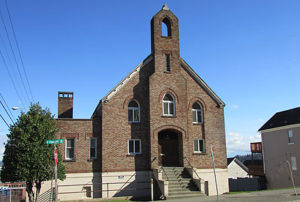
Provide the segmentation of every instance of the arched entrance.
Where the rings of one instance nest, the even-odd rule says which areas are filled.
[[[159,166],[174,167],[178,166],[182,166],[182,153],[183,155],[182,146],[182,134],[179,132],[175,130],[170,129],[166,129],[158,133],[158,160]]]

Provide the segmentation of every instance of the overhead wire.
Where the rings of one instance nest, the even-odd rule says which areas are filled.
[[[20,58],[24,73],[27,83],[31,97],[33,102],[34,102],[34,100],[30,84],[28,78],[25,67],[21,53],[15,31],[12,21],[11,16],[8,5],[7,0],[5,0],[6,8],[9,18],[10,23],[13,33],[13,34],[17,48],[18,52]]]
[[[9,124],[7,122],[1,114],[0,115],[2,119],[8,127],[9,128],[10,128]]]
[[[11,111],[9,106],[7,104],[4,98],[0,92],[0,97],[1,97],[5,105],[13,119],[14,121],[15,119],[15,118]]]
[[[12,76],[9,70],[8,66],[4,57],[1,50],[0,49],[0,54],[2,58],[4,65],[5,66],[11,81],[18,97],[23,107],[25,107],[23,100],[20,95],[18,90],[17,89],[16,85]]]
[[[12,118],[8,112],[6,108],[3,104],[1,100],[0,99],[0,103],[8,116],[12,122],[14,124],[15,124]]]
[[[21,82],[22,85],[25,91],[24,91],[26,95],[29,102],[30,102],[30,100],[27,90],[26,86],[25,86],[23,78],[20,71],[19,64],[18,64],[16,56],[14,51],[13,48],[9,35],[4,19],[1,10],[0,13],[0,17],[6,33],[7,38],[9,43],[10,49],[12,53],[14,60],[16,64],[17,69]]]

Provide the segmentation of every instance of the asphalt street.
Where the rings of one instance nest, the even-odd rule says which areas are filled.
[[[232,194],[224,194],[219,197],[219,201],[222,202],[300,202],[300,188],[297,188],[296,190],[298,194],[296,197],[294,190],[295,189],[273,190],[269,190],[252,192],[248,193]],[[206,197],[208,196],[203,196],[201,197],[186,198],[174,199],[165,200],[168,202],[193,202],[202,201],[200,202],[209,201],[217,201],[217,197],[215,196]]]

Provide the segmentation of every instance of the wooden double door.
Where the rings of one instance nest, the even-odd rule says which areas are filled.
[[[180,166],[179,145],[179,134],[173,131],[165,130],[167,131],[163,131],[158,134],[158,154],[159,166],[173,167]]]

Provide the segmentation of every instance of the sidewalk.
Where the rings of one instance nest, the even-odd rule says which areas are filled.
[[[297,190],[298,196],[294,196],[294,189],[269,190],[259,191],[247,193],[235,194],[226,194],[222,195],[219,197],[219,201],[226,202],[284,202],[289,201],[296,202],[300,202],[300,188],[295,189]],[[168,202],[182,202],[213,201],[217,201],[217,197],[215,196],[206,197],[208,196],[204,197],[199,197],[187,198],[175,199],[165,200]]]

